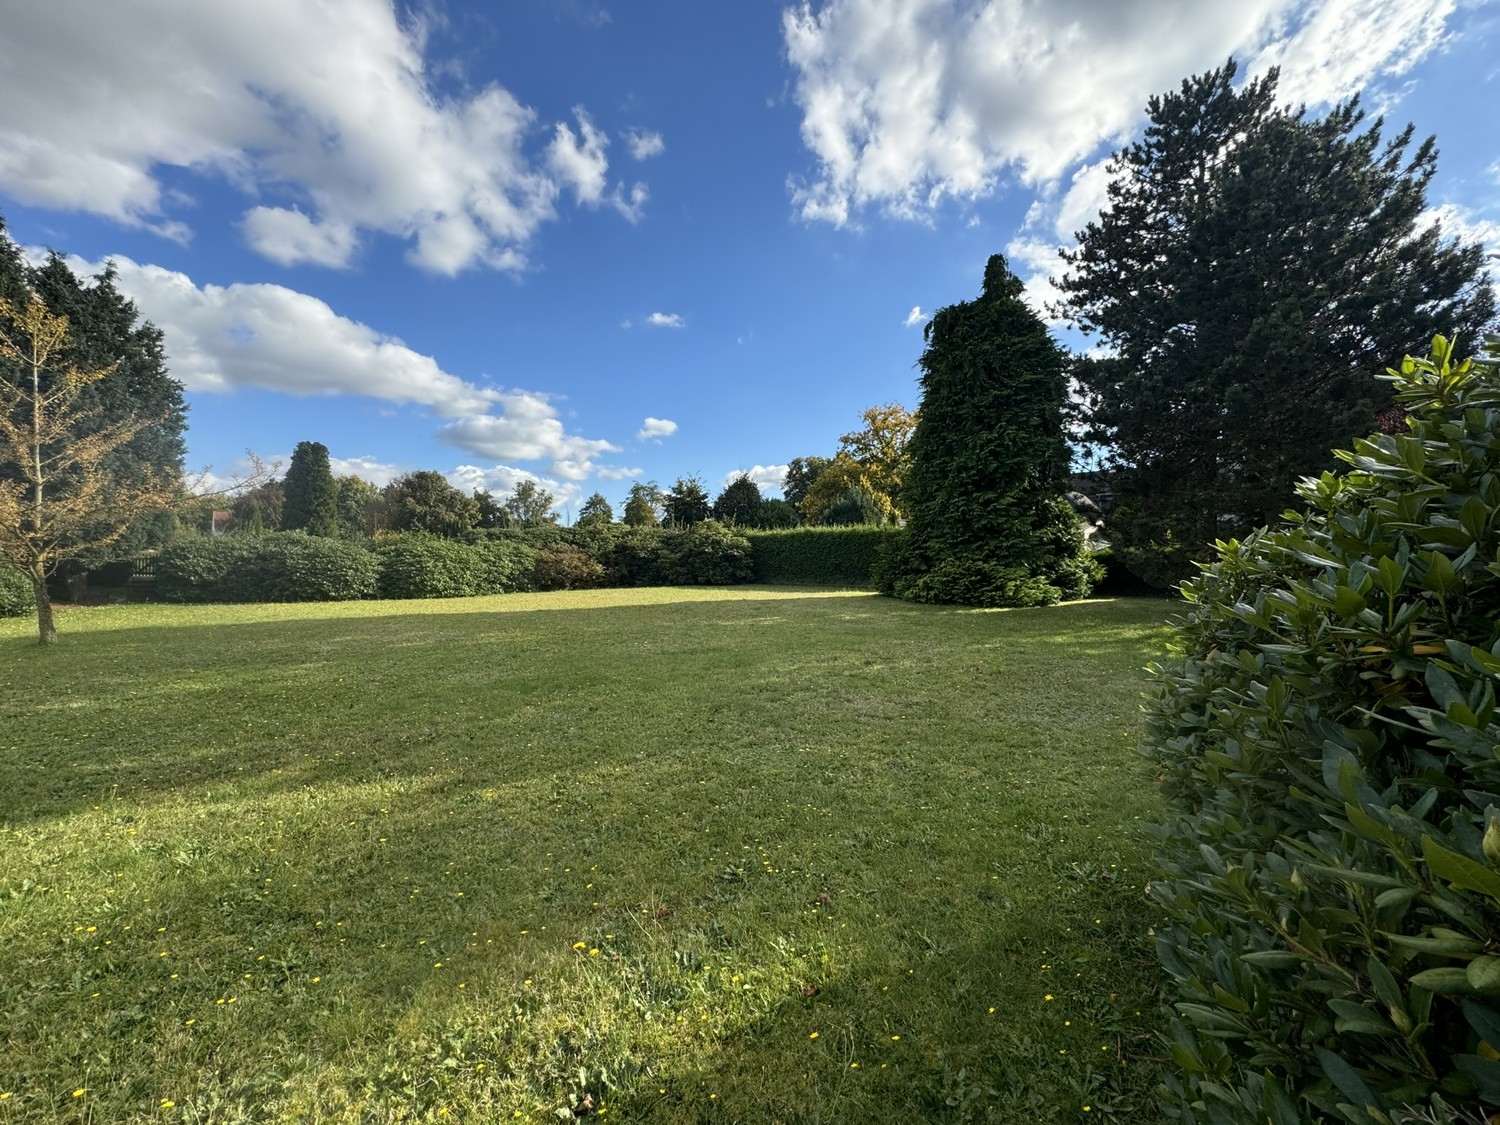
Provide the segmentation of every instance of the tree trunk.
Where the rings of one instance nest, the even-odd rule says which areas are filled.
[[[33,578],[34,593],[37,611],[37,618],[40,644],[45,645],[55,644],[57,639],[52,606],[45,579]]]

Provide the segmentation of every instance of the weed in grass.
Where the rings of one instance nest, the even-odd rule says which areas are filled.
[[[0,624],[0,1010],[0,1122],[557,1120],[558,1110],[629,1121],[1079,1121],[1150,1121],[1157,1011],[1137,822],[1157,809],[1130,749],[1140,669],[1161,643],[1160,602],[1102,602],[1004,614],[912,606],[854,593],[739,589],[598,591],[451,602],[235,607],[119,607],[68,614],[63,645],[40,652],[17,624]]]

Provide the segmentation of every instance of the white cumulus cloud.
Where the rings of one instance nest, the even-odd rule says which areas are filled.
[[[636,437],[641,441],[651,440],[660,441],[660,439],[675,434],[679,425],[673,420],[646,417]]]
[[[644,476],[644,470],[639,467],[613,466],[600,466],[597,470],[595,475],[602,480],[616,481],[621,480],[631,480]]]
[[[531,480],[554,497],[553,510],[577,500],[582,491],[576,484],[554,480],[516,467],[499,464],[487,467],[461,464],[443,475],[456,488],[470,494],[481,489],[489,492],[497,499],[502,501],[513,493],[522,480]]]
[[[633,158],[639,162],[660,154],[665,150],[665,143],[662,135],[658,132],[631,129],[625,134],[628,147]]]
[[[923,323],[926,318],[926,316],[920,306],[913,306],[903,323],[905,327],[912,327]]]
[[[402,470],[396,465],[384,462],[370,455],[363,455],[350,458],[330,457],[330,469],[335,476],[357,476],[378,486],[383,487],[401,474]]]
[[[525,267],[527,244],[567,190],[586,206],[610,206],[635,221],[648,195],[645,184],[608,189],[604,138],[580,109],[575,132],[566,122],[548,131],[533,111],[498,83],[447,95],[431,81],[446,60],[428,60],[421,18],[400,18],[391,0],[153,0],[142,5],[100,4],[89,0],[52,0],[14,7],[0,41],[0,188],[26,205],[91,212],[181,239],[189,233],[178,215],[192,203],[178,184],[190,191],[194,176],[226,182],[256,201],[244,218],[248,244],[281,264],[346,265],[365,231],[378,231],[410,242],[409,258],[422,268],[447,275],[478,265],[511,270]]]
[[[244,217],[243,228],[247,243],[260,254],[283,265],[294,265],[304,262],[338,268],[348,265],[357,244],[355,232],[349,227],[336,221],[315,222],[298,209],[263,207],[252,208]]]
[[[520,460],[549,460],[556,476],[571,480],[583,480],[595,470],[594,462],[601,454],[619,451],[619,447],[607,441],[568,434],[547,396],[526,391],[515,390],[496,394],[494,406],[501,412],[477,414],[460,418],[443,426],[437,433],[441,439],[479,456],[499,461]]]
[[[737,469],[725,475],[720,483],[721,489],[742,475],[747,475],[763,492],[780,492],[783,488],[788,465],[763,465],[757,464],[748,469]]]
[[[681,315],[658,312],[653,312],[645,319],[644,323],[651,326],[677,328],[685,328],[685,320]]]
[[[191,391],[223,392],[238,387],[253,387],[299,395],[363,395],[401,404],[418,404],[450,417],[484,412],[503,398],[497,391],[474,384],[442,370],[435,359],[409,348],[399,339],[342,316],[319,298],[276,284],[197,285],[184,273],[115,256],[116,284],[164,334],[169,370]],[[81,277],[97,273],[104,265],[70,257],[69,264]]]
[[[1134,133],[1150,95],[1176,87],[1185,75],[1210,69],[1232,53],[1252,62],[1251,70],[1281,64],[1283,93],[1289,100],[1338,98],[1377,79],[1401,75],[1437,45],[1456,0],[1247,0],[1234,4],[1204,4],[1194,0],[1088,0],[1046,6],[1018,0],[830,0],[817,6],[805,1],[783,13],[783,36],[802,116],[802,139],[817,161],[812,176],[790,181],[794,204],[804,218],[844,225],[868,205],[900,217],[919,218],[945,199],[982,197],[1011,174],[1030,185],[1049,185],[1106,144],[1116,146]]]

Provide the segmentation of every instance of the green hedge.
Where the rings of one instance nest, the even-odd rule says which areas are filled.
[[[767,583],[829,585],[870,588],[875,585],[872,573],[881,553],[899,540],[900,528],[863,526],[859,527],[817,527],[770,531],[750,531],[747,536],[753,549],[753,575],[755,581]]]
[[[1153,892],[1171,915],[1156,936],[1179,1014],[1167,1046],[1178,1072],[1167,1083],[1162,1109],[1172,1121],[1234,1125],[1487,1121],[1500,1099],[1500,719],[1495,706],[1500,657],[1500,356],[1493,341],[1486,362],[1453,364],[1448,343],[1439,337],[1428,360],[1404,362],[1395,398],[1410,410],[1410,432],[1358,441],[1346,472],[1306,480],[1297,488],[1307,513],[1289,514],[1286,526],[1218,545],[1217,559],[1181,588],[1187,606],[1170,660],[1157,667],[1145,745],[1172,806]]]
[[[20,617],[32,615],[35,611],[35,597],[31,581],[24,575],[8,565],[0,564],[0,617]]]
[[[184,602],[236,602],[338,600],[379,596],[396,599],[462,597],[530,590],[612,586],[732,584],[752,580],[751,547],[745,536],[710,520],[687,530],[626,528],[578,529],[550,527],[477,534],[457,540],[419,532],[388,537],[373,551],[357,544],[294,533],[185,540],[163,550],[157,558],[157,595],[166,600]]]
[[[162,550],[156,560],[156,594],[166,600],[185,602],[283,602],[351,600],[375,596],[380,568],[374,553],[353,543],[290,532],[256,536],[233,536],[181,541]]]

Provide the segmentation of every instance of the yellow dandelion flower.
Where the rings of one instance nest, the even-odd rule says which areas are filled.
[[[1054,1000],[1053,994],[1044,994],[1044,1002],[1050,1002]]]
[[[900,1035],[892,1035],[891,1038],[892,1041],[899,1041],[901,1037]]]
[[[586,942],[575,942],[572,947],[576,950],[582,950],[587,948]]]
[[[598,947],[589,949],[589,956],[597,956],[600,954],[600,950]]]
[[[172,1100],[164,1097],[160,1102],[160,1107],[165,1109],[174,1107],[176,1103]]]
[[[809,1034],[808,1038],[811,1040],[816,1040],[819,1036],[819,1032],[815,1031]]]
[[[86,1092],[84,1088],[78,1088],[73,1091],[72,1096],[75,1098],[79,1098],[84,1096]]]

